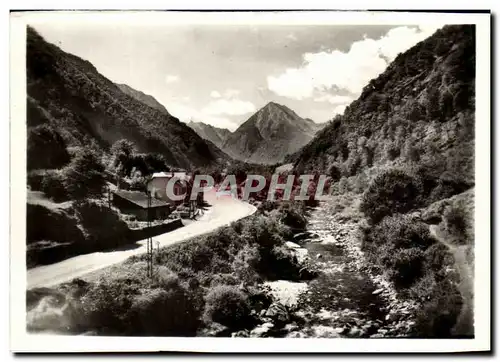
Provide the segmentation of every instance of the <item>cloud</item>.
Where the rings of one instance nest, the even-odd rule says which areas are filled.
[[[336,107],[335,107],[333,111],[334,116],[335,115],[339,114],[343,114],[347,106],[348,105],[340,105]]]
[[[186,123],[192,121],[197,122],[201,122],[212,125],[216,127],[229,129],[233,131],[239,126],[230,119],[223,116],[217,116],[205,114],[185,104],[172,102],[173,103],[169,103],[167,108],[172,115],[178,118],[182,121]]]
[[[295,35],[294,33],[290,33],[285,37],[288,39],[292,41],[297,41],[298,39]]]
[[[224,97],[227,98],[233,98],[237,97],[240,93],[240,91],[235,89],[227,89],[224,93]]]
[[[221,95],[217,90],[216,92],[215,90],[211,92],[210,95],[213,98],[220,98],[221,96]]]
[[[233,98],[234,99],[218,99],[209,103],[208,105],[201,110],[202,113],[210,115],[220,115],[224,114],[229,115],[241,115],[249,113],[255,111],[256,109],[253,103]]]
[[[179,81],[180,79],[180,77],[176,75],[166,75],[165,78],[165,82],[168,83],[174,83]]]
[[[281,96],[300,100],[316,96],[334,88],[344,90],[353,94],[358,95],[369,81],[379,75],[398,54],[405,51],[420,41],[430,36],[440,26],[427,26],[415,27],[402,26],[389,30],[386,35],[377,40],[371,39],[366,37],[362,40],[353,43],[348,52],[343,52],[336,49],[332,50],[324,50],[317,53],[303,53],[303,64],[297,68],[287,68],[283,73],[276,76],[267,76],[268,89]]]

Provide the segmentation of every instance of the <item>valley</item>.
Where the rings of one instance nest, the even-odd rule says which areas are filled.
[[[27,332],[103,336],[146,336],[264,338],[475,338],[474,314],[475,102],[475,27],[471,25],[447,25],[400,53],[358,93],[323,98],[313,92],[339,91],[335,86],[310,89],[310,103],[330,99],[331,120],[320,124],[306,117],[302,93],[289,96],[297,102],[299,113],[282,103],[275,84],[292,75],[292,84],[304,84],[298,70],[274,78],[274,93],[264,100],[260,89],[259,108],[240,98],[240,90],[206,91],[205,119],[176,118],[176,112],[202,97],[197,91],[184,97],[181,77],[166,72],[162,79],[164,92],[150,94],[104,77],[93,64],[47,41],[32,26],[27,29],[27,195],[26,235],[27,257],[26,325]],[[190,198],[191,192],[209,184],[214,187]],[[352,97],[353,101],[338,112],[337,102]],[[326,184],[327,196],[319,199],[315,192]],[[250,176],[261,176],[266,182],[260,188]],[[253,189],[249,199],[241,198],[247,188]],[[283,187],[270,188],[272,177]],[[228,176],[235,184],[221,187]],[[177,85],[174,96],[164,95]],[[304,61],[315,57],[307,52]]]

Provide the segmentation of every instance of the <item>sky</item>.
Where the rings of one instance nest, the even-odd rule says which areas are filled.
[[[344,110],[347,105],[358,97],[365,85],[383,71],[397,55],[431,35],[439,27],[411,25],[236,25],[169,25],[91,24],[52,21],[32,25],[46,40],[73,54],[90,61],[100,73],[116,83],[124,83],[156,98],[174,116],[185,122],[203,122],[233,131],[259,109],[271,101],[286,105],[303,118],[309,118],[318,123],[326,122]]]

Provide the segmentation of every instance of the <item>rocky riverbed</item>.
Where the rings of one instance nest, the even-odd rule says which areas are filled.
[[[391,285],[380,271],[368,264],[360,248],[360,238],[359,223],[361,219],[356,207],[339,207],[339,200],[333,198],[322,203],[310,213],[307,233],[298,234],[287,246],[294,251],[299,259],[313,266],[319,272],[317,277],[306,282],[279,281],[267,282],[263,286],[275,301],[267,310],[260,311],[262,323],[253,330],[243,334],[252,337],[278,337],[301,338],[313,337],[330,338],[361,338],[410,337],[414,323],[413,317],[418,305],[412,302],[399,300]]]

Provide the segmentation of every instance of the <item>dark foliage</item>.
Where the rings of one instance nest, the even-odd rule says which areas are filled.
[[[247,296],[240,291],[236,286],[220,285],[211,290],[206,297],[206,303],[204,315],[204,319],[208,322],[212,321],[230,327],[240,327],[248,322],[250,315],[250,308]]]
[[[66,188],[66,179],[65,175],[61,172],[56,170],[51,170],[44,173],[40,185],[40,191],[44,192],[46,196],[50,198],[56,202],[60,202],[69,200],[70,196]]]
[[[422,186],[417,179],[400,170],[393,169],[383,172],[374,179],[364,194],[360,208],[363,213],[369,218],[372,223],[377,223],[386,216],[390,216],[394,213],[405,213],[415,208],[418,204],[419,198],[423,191]]]
[[[94,196],[98,197],[102,195],[105,186],[104,167],[96,153],[89,149],[83,149],[79,152],[78,152],[64,171],[64,175],[66,184],[66,189],[73,200],[82,200]]]
[[[69,162],[70,157],[66,149],[66,143],[59,133],[52,127],[48,124],[42,124],[28,129],[27,152],[27,166],[28,170],[39,169],[51,169],[60,168]]]

